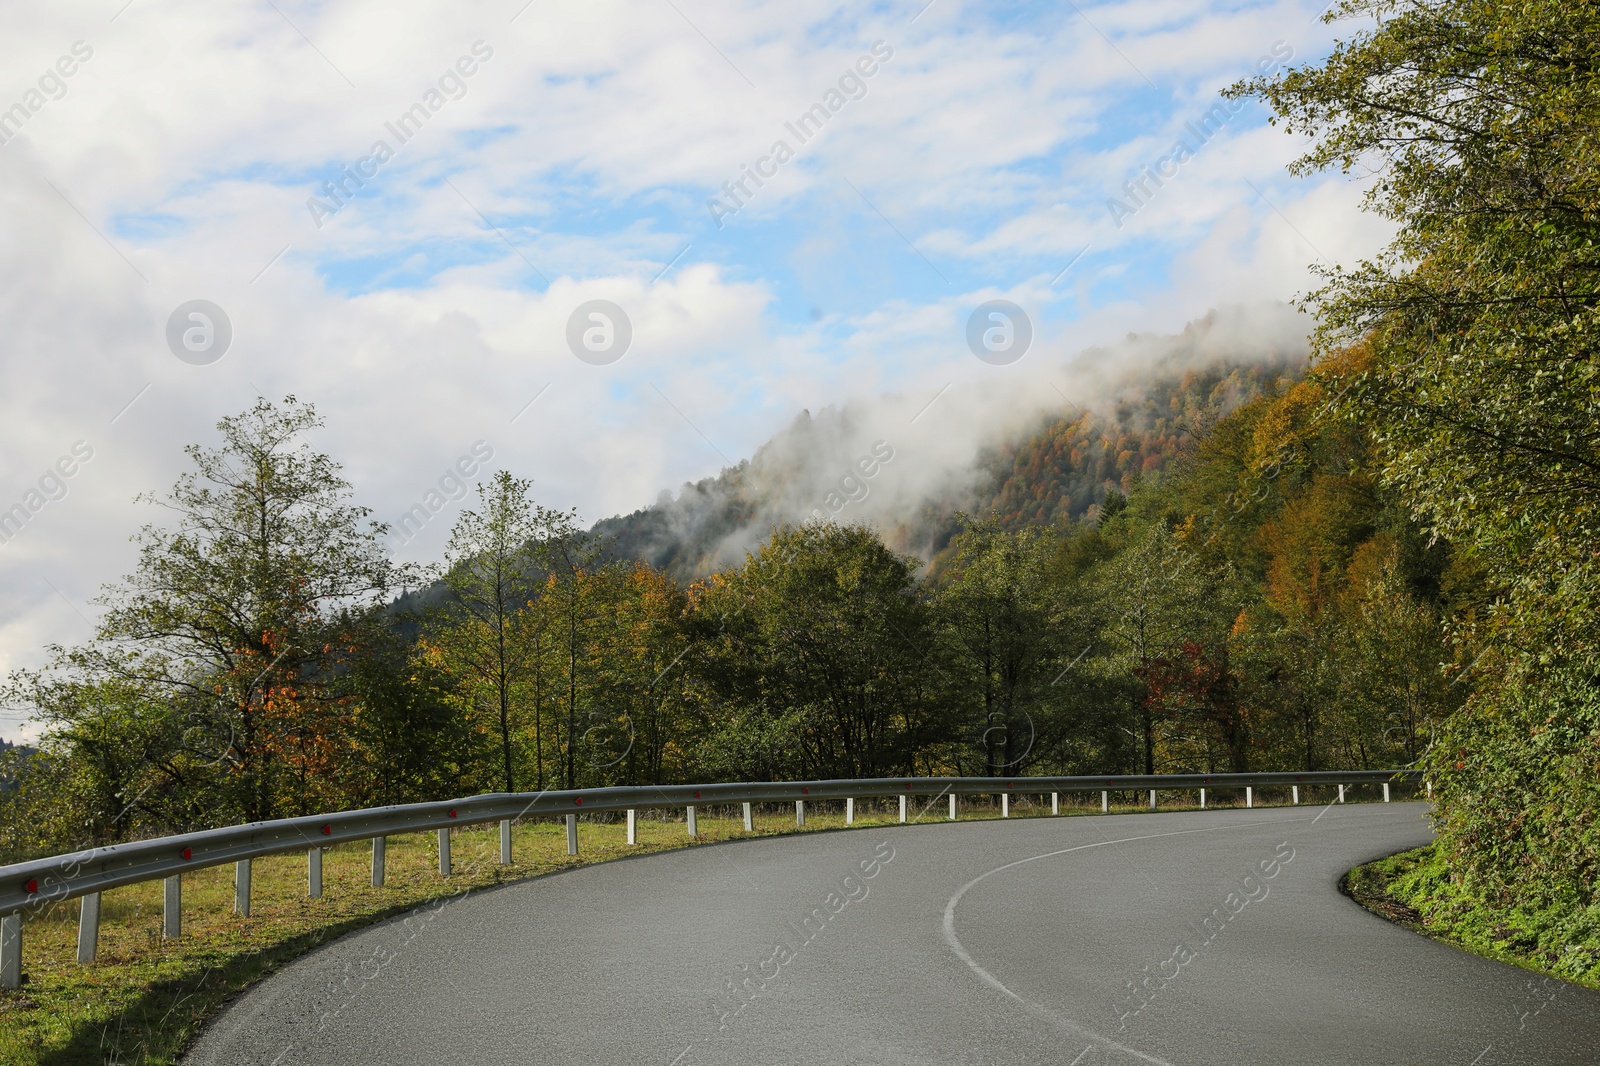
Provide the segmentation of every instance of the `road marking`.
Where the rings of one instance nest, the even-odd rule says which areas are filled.
[[[1014,1000],[1033,1013],[1084,1038],[1097,1042],[1156,1066],[1173,1066],[1169,1062],[1126,1046],[1057,1015],[1043,1006],[1030,1002],[1011,990],[976,962],[961,944],[955,932],[954,914],[956,906],[969,890],[990,876],[1041,859],[1054,857],[1111,844],[1218,831],[1223,829],[1272,824],[1265,820],[1216,827],[1151,834],[1089,843],[1026,858],[997,867],[973,879],[959,889],[946,904],[943,922],[943,935],[949,947],[983,982]]]

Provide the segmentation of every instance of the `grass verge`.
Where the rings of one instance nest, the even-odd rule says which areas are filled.
[[[1481,956],[1501,961],[1541,974],[1600,990],[1600,905],[1563,907],[1497,906],[1473,897],[1450,873],[1436,846],[1430,844],[1354,868],[1341,879],[1340,889],[1370,911],[1420,933]]]
[[[171,1066],[206,1022],[242,991],[323,942],[444,897],[611,859],[720,841],[845,828],[842,802],[808,803],[806,827],[795,829],[792,806],[758,807],[755,833],[745,834],[737,807],[700,810],[697,839],[688,839],[682,811],[640,811],[638,846],[629,847],[620,817],[584,816],[580,821],[580,855],[566,856],[564,825],[558,821],[530,821],[513,826],[513,865],[498,865],[498,826],[463,828],[452,833],[453,875],[439,877],[436,838],[432,832],[388,838],[385,886],[370,886],[370,846],[364,842],[336,846],[323,852],[323,896],[308,899],[304,853],[257,858],[252,872],[252,913],[247,919],[232,913],[233,866],[211,867],[182,877],[182,936],[174,941],[161,938],[161,882],[148,882],[104,892],[97,959],[90,965],[76,964],[77,900],[54,904],[24,920],[23,988],[0,992],[0,1065],[14,1066]],[[862,800],[855,805],[857,826],[897,824],[897,803]],[[1020,794],[1012,799],[1011,817],[1050,816],[1049,799]],[[1099,814],[1098,796],[1062,794],[1061,814]],[[1000,808],[986,800],[966,799],[961,804],[961,819],[998,818]],[[944,821],[947,811],[943,800],[910,808],[914,822]],[[1160,812],[1196,809],[1194,796],[1163,793]],[[1144,813],[1144,803],[1112,804],[1112,814]],[[1242,798],[1211,795],[1211,807],[1242,806]]]

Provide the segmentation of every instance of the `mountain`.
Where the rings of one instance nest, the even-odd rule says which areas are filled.
[[[1213,314],[1174,337],[1131,336],[1120,349],[1083,352],[1061,382],[1031,380],[1005,393],[948,400],[949,424],[918,429],[921,411],[908,422],[901,415],[914,408],[893,401],[857,402],[811,414],[806,410],[738,466],[664,494],[650,507],[595,523],[616,555],[646,561],[685,582],[739,562],[779,524],[818,518],[869,522],[894,547],[932,561],[955,533],[954,513],[996,514],[1006,527],[1064,524],[1094,518],[1106,493],[1167,468],[1218,418],[1304,373],[1303,341],[1276,321],[1264,340],[1241,335]],[[1058,403],[1041,401],[1042,384],[1049,384]]]

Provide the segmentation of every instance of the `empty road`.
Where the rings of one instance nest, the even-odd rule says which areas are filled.
[[[920,824],[733,843],[603,864],[485,892],[339,939],[245,993],[200,1037],[189,1066],[394,1064],[712,1066],[851,1064],[1272,1066],[1324,1064],[1593,1066],[1600,1058],[1600,996],[1438,945],[1368,914],[1336,891],[1337,878],[1353,865],[1430,839],[1420,804],[1359,805]]]

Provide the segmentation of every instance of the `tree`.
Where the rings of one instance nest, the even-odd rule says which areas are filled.
[[[1226,642],[1208,648],[1193,640],[1184,640],[1151,661],[1145,677],[1146,698],[1155,713],[1172,724],[1180,741],[1197,735],[1204,749],[1205,772],[1215,771],[1215,757],[1220,750],[1231,773],[1248,771],[1248,738],[1244,710],[1238,695],[1238,684],[1230,669]]]
[[[253,820],[318,806],[333,782],[325,775],[349,740],[340,723],[350,704],[337,665],[361,616],[409,575],[389,561],[382,546],[386,526],[368,519],[368,510],[349,504],[351,488],[332,459],[313,450],[302,438],[323,424],[313,408],[289,396],[279,405],[260,399],[249,411],[219,420],[220,446],[185,448],[193,467],[166,496],[139,498],[164,506],[179,519],[173,527],[146,525],[134,539],[140,547],[136,572],[105,589],[98,601],[108,608],[90,645],[57,652],[51,671],[18,679],[29,701],[67,738],[116,707],[159,708],[172,720],[158,731],[173,739],[167,753],[147,755],[148,766],[204,766],[219,774],[217,806],[204,811],[207,822],[221,815]]]
[[[1052,679],[1061,668],[1063,615],[1049,572],[1053,544],[1037,530],[1003,531],[996,520],[976,521],[961,513],[955,518],[967,527],[954,540],[950,564],[938,580],[934,609],[954,683],[957,717],[977,709],[980,723],[975,738],[983,752],[985,776],[1019,772],[1030,758]]]
[[[566,688],[565,713],[564,768],[565,788],[577,788],[576,744],[579,714],[580,692],[585,692],[591,661],[585,651],[592,625],[601,618],[597,572],[603,556],[603,544],[595,535],[578,528],[576,512],[542,511],[541,516],[541,536],[535,555],[547,575],[543,597],[549,608],[547,623],[555,634],[553,649],[559,656]]]
[[[1350,272],[1333,271],[1311,301],[1324,319],[1315,341],[1322,376],[1352,383],[1335,397],[1335,409],[1365,425],[1374,444],[1379,473],[1429,526],[1471,554],[1503,598],[1489,616],[1460,631],[1464,645],[1502,643],[1472,700],[1445,722],[1425,761],[1436,789],[1435,823],[1455,881],[1490,896],[1582,905],[1593,902],[1595,791],[1571,786],[1586,777],[1600,733],[1594,713],[1600,630],[1600,186],[1600,7],[1552,0],[1486,4],[1477,0],[1346,0],[1334,14],[1371,20],[1320,64],[1237,85],[1230,92],[1263,97],[1290,131],[1311,138],[1311,147],[1291,168],[1299,174],[1376,165],[1365,205],[1395,223],[1395,237],[1379,256]]]
[[[147,827],[188,826],[205,817],[221,795],[209,758],[184,744],[182,715],[132,685],[111,680],[81,681],[54,679],[45,686],[39,708],[47,727],[38,756],[23,764],[16,795],[7,796],[9,849],[58,850],[112,843]]]
[[[493,705],[500,746],[503,791],[516,792],[513,759],[513,698],[524,667],[523,654],[527,644],[518,631],[527,622],[526,611],[542,586],[535,556],[543,533],[542,512],[528,497],[532,482],[501,470],[490,483],[478,485],[480,510],[463,510],[453,527],[445,557],[444,583],[450,594],[435,634],[445,661],[468,676],[471,693],[486,687]]]
[[[460,676],[447,668],[437,644],[414,636],[421,626],[415,617],[394,609],[372,614],[344,668],[355,709],[349,726],[357,749],[349,802],[362,806],[436,800],[493,787],[500,769],[493,739],[475,728],[475,717],[460,712]]]
[[[770,541],[736,570],[719,573],[690,595],[700,640],[694,666],[708,700],[729,726],[709,741],[721,766],[749,760],[782,773],[859,778],[909,770],[919,739],[927,736],[932,668],[927,609],[917,596],[913,562],[889,550],[870,528],[819,523],[776,529]]]
[[[1222,639],[1229,618],[1224,601],[1218,600],[1216,575],[1206,572],[1201,558],[1159,520],[1130,530],[1122,550],[1097,570],[1099,593],[1107,604],[1103,635],[1129,684],[1129,700],[1141,743],[1143,773],[1155,774],[1159,720],[1157,703],[1151,699],[1152,683],[1161,657],[1187,640],[1213,647]]]
[[[682,622],[686,597],[670,578],[644,563],[610,563],[597,574],[602,609],[595,626],[592,652],[594,699],[584,723],[581,742],[592,773],[606,783],[662,783],[678,775],[683,768],[683,746],[687,731],[681,662],[688,650]]]
[[[1397,233],[1382,254],[1351,272],[1333,271],[1311,301],[1323,319],[1315,342],[1325,372],[1353,381],[1335,406],[1369,427],[1383,475],[1435,529],[1481,554],[1525,614],[1523,625],[1595,613],[1600,595],[1594,558],[1600,549],[1600,178],[1600,82],[1594,75],[1600,43],[1600,8],[1554,0],[1497,5],[1468,0],[1347,0],[1334,15],[1376,19],[1320,64],[1237,85],[1230,92],[1262,96],[1289,131],[1311,137],[1313,147],[1290,168],[1297,173],[1376,166],[1365,206],[1396,223]],[[1596,645],[1592,627],[1540,623],[1529,644],[1588,651]]]
[[[1413,765],[1433,733],[1434,725],[1458,705],[1468,691],[1451,683],[1443,668],[1452,654],[1435,607],[1422,599],[1407,585],[1394,538],[1380,534],[1361,546],[1350,563],[1351,576],[1338,604],[1342,639],[1331,658],[1341,680],[1341,706],[1347,716],[1359,718],[1344,731],[1372,752],[1361,751],[1362,765]]]

